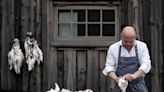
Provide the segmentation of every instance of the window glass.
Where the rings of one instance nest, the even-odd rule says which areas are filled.
[[[103,10],[102,13],[102,21],[105,22],[111,22],[115,21],[115,11],[113,10]]]
[[[85,22],[85,10],[73,10],[73,18],[74,20],[75,18],[77,19],[72,21],[76,22]]]
[[[89,24],[88,27],[88,36],[100,36],[100,25],[98,24]]]
[[[73,32],[71,30],[71,25],[69,24],[59,24],[58,26],[59,32],[59,36],[62,37],[69,37],[73,36]]]
[[[70,23],[71,21],[71,14],[70,10],[60,10],[59,13],[59,22],[64,23]]]
[[[78,36],[85,36],[85,25],[83,24],[78,24]]]
[[[113,24],[103,24],[102,28],[103,27],[102,35],[105,36],[114,36],[115,34],[115,25]]]
[[[85,8],[87,9],[59,9],[58,12],[58,36],[61,37],[78,37],[82,36],[85,37],[92,36],[90,37],[97,36],[102,36],[100,37],[107,36],[115,36],[115,10],[109,9],[89,9]]]
[[[100,10],[88,10],[88,22],[99,22],[100,20]]]

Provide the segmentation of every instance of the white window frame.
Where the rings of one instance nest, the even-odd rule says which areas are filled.
[[[76,4],[72,5],[55,5],[53,8],[53,19],[54,17],[53,25],[54,23],[53,29],[55,30],[52,30],[53,32],[52,36],[54,37],[50,37],[54,40],[51,40],[51,45],[53,46],[70,47],[100,47],[105,46],[105,47],[110,45],[115,42],[118,41],[119,37],[119,21],[118,6],[110,6],[104,5],[102,6],[98,4],[94,4],[93,6],[89,5],[81,5]],[[101,11],[105,9],[109,10],[112,9],[110,10],[115,10],[115,36],[85,36],[84,37],[82,36],[65,38],[67,37],[59,37],[58,34],[58,9],[74,9],[72,10],[77,9],[75,10],[81,9],[79,10],[84,9],[97,9],[101,10]],[[100,22],[97,23],[100,24]],[[102,30],[101,33],[102,35]],[[95,21],[94,23],[96,23]]]

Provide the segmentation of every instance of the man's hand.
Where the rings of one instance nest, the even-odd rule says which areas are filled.
[[[125,76],[124,74],[125,80],[130,81],[135,80],[137,77],[133,74],[126,74]]]
[[[144,71],[140,69],[135,72],[136,73],[130,74],[126,74],[124,75],[125,79],[125,80],[130,81],[134,80],[140,77],[145,75]]]
[[[122,76],[120,76],[116,78],[115,81],[117,83],[120,81],[118,80],[124,77]]]

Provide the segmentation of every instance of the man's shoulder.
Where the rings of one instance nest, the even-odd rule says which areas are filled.
[[[138,48],[143,49],[147,48],[147,44],[146,43],[142,41],[136,40],[137,46]]]
[[[119,42],[116,42],[109,46],[109,48],[114,49],[118,48],[121,44],[121,41],[117,41]]]
[[[136,40],[137,45],[146,45],[146,43],[142,41],[138,40]]]

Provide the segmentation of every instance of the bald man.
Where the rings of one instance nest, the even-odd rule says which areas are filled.
[[[145,83],[144,78],[145,74],[146,74],[150,71],[151,67],[151,62],[149,52],[146,44],[143,42],[136,40],[136,32],[134,28],[130,26],[125,26],[127,27],[123,28],[121,35],[121,40],[111,45],[108,50],[107,54],[105,67],[103,71],[104,75],[108,76],[109,77],[116,82],[115,89],[114,87],[114,92],[121,92],[120,88],[118,86],[118,80],[122,77],[124,77],[128,82],[128,86],[126,90],[126,92],[148,92]]]

